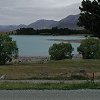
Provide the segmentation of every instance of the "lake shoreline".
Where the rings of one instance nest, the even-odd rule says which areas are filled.
[[[18,58],[17,59],[13,59],[11,63],[44,63],[50,60],[50,57],[48,56],[18,56]]]
[[[73,42],[76,43],[82,43],[80,42],[84,39],[76,40],[70,40],[58,39],[48,39],[48,41],[57,41],[62,42],[73,43]]]

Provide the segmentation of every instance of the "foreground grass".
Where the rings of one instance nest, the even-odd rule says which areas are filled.
[[[67,79],[67,76],[69,76],[73,73],[77,73],[78,72],[82,69],[86,71],[86,72],[91,74],[92,73],[94,72],[95,74],[95,78],[100,79],[100,60],[62,60],[60,61],[50,61],[43,64],[31,63],[23,63],[8,65],[0,66],[0,76],[5,75],[6,75],[5,79],[17,80],[28,79]]]
[[[38,90],[45,90],[43,89],[50,90],[68,90],[83,89],[100,89],[100,83],[94,83],[96,84],[92,83],[84,83],[74,84],[60,83],[40,83],[42,84],[38,83],[40,84],[26,83],[15,83],[7,82],[5,83],[0,83],[0,90],[27,90],[31,89]]]

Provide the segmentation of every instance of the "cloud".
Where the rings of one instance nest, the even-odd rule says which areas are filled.
[[[30,23],[35,21],[39,19],[49,19],[60,20],[60,19],[65,17],[71,14],[75,14],[79,13],[79,12],[78,8],[80,4],[80,0],[0,0],[0,24],[30,24]]]

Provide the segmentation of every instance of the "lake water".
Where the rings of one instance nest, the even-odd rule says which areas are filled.
[[[10,36],[13,37],[11,38],[17,42],[17,45],[19,49],[19,56],[49,56],[48,51],[50,46],[51,46],[55,43],[59,43],[62,41],[53,41],[54,39],[69,40],[77,40],[82,39],[85,37],[83,36],[46,36],[32,35],[14,35]],[[79,43],[72,43],[74,42],[71,43],[74,49],[73,54],[78,54],[77,49],[77,47],[81,44]]]

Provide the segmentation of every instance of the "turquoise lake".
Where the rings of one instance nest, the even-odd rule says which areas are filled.
[[[79,40],[84,38],[84,36],[46,36],[32,35],[14,35],[10,36],[13,37],[11,38],[17,42],[17,45],[19,49],[19,56],[49,56],[48,51],[50,46],[51,46],[55,43],[59,43],[62,41],[53,41],[55,38],[55,40],[57,39],[61,40],[59,39],[64,40]],[[80,44],[81,43],[77,43],[71,42],[72,45],[74,49],[73,54],[78,54],[77,49],[77,48]]]

